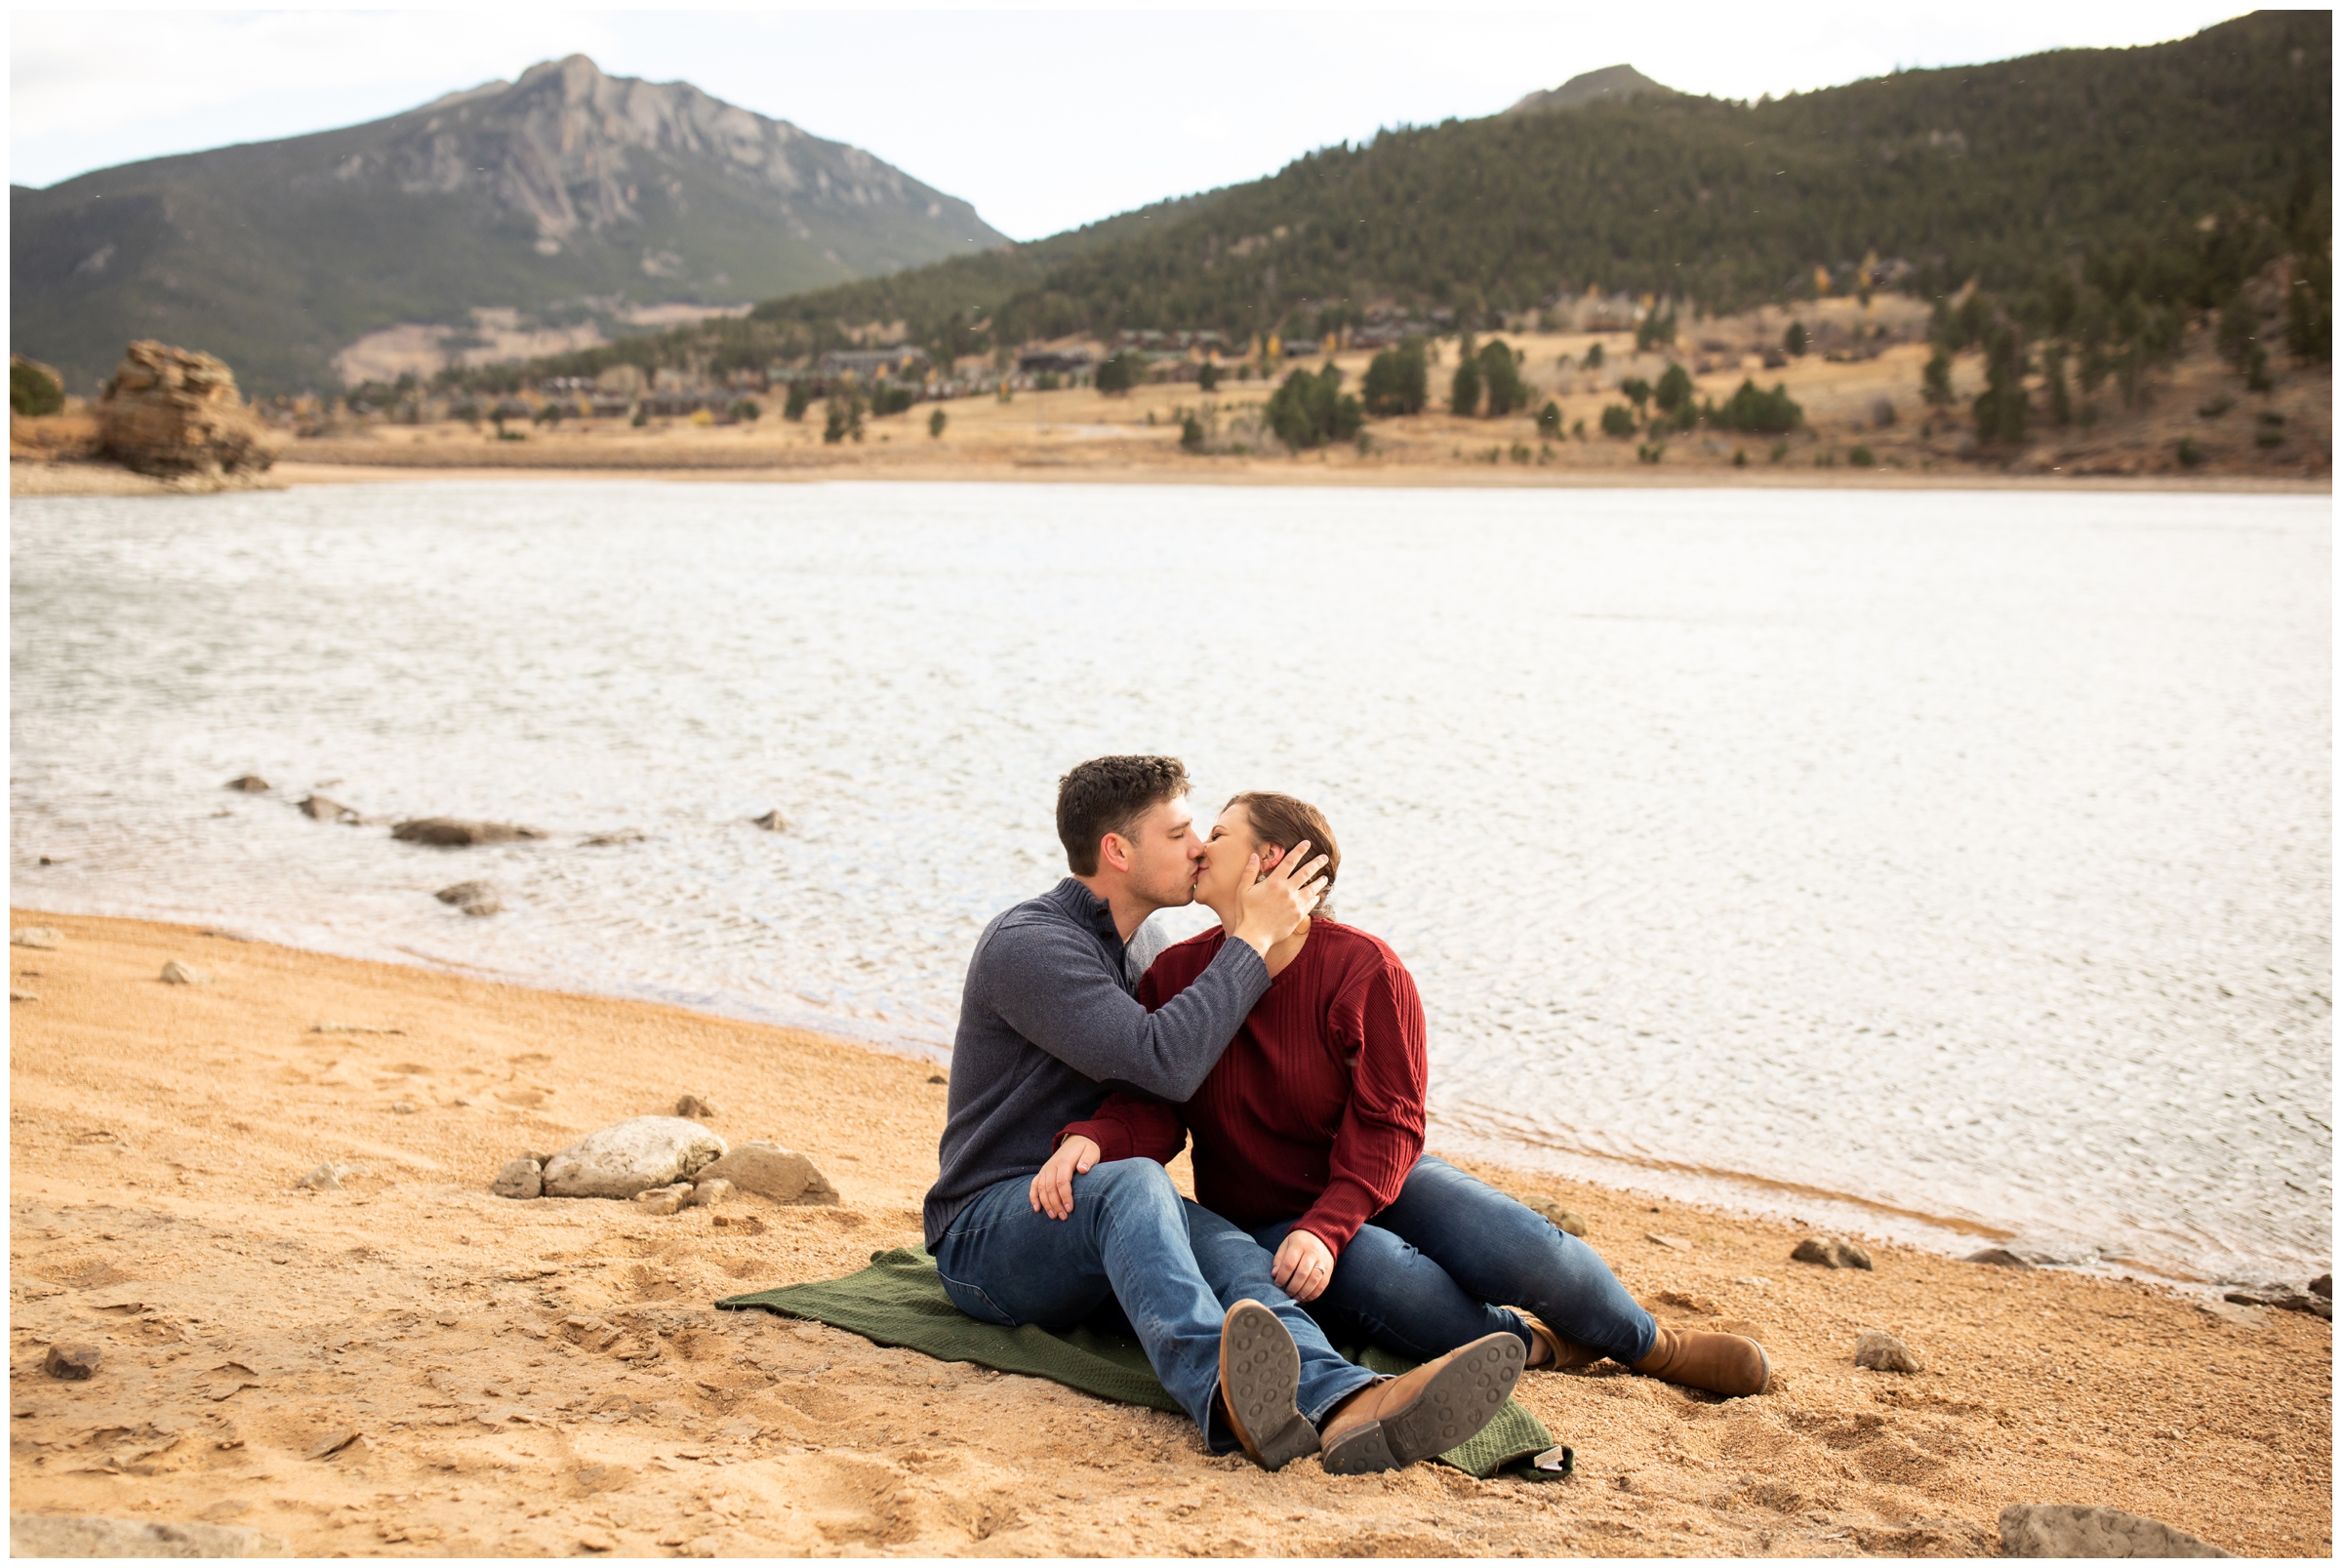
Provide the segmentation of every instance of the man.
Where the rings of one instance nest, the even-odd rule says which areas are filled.
[[[1396,1380],[1382,1379],[1339,1357],[1312,1320],[1272,1279],[1272,1257],[1232,1224],[1180,1197],[1161,1165],[1148,1159],[1103,1163],[1073,1178],[1076,1202],[1068,1219],[1050,1218],[1030,1188],[1062,1127],[1092,1114],[1108,1091],[1122,1087],[1176,1103],[1192,1095],[1270,983],[1264,954],[1307,916],[1323,891],[1322,861],[1299,845],[1266,877],[1255,857],[1234,937],[1195,982],[1152,1015],[1138,1004],[1131,938],[1154,910],[1189,905],[1201,857],[1182,763],[1166,757],[1108,756],[1080,764],[1060,781],[1057,820],[1071,874],[1048,893],[1004,911],[979,937],[965,982],[938,1175],[925,1202],[925,1237],[949,1296],[971,1316],[1005,1326],[1071,1327],[1111,1298],[1119,1302],[1162,1384],[1193,1418],[1216,1453],[1238,1447],[1269,1470],[1322,1448],[1328,1471],[1353,1473],[1396,1467],[1463,1443],[1500,1409],[1524,1360],[1517,1336],[1495,1333]]]

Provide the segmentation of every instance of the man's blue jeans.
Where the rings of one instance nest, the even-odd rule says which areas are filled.
[[[1651,1353],[1657,1327],[1593,1249],[1517,1202],[1434,1156],[1417,1162],[1396,1200],[1358,1230],[1338,1260],[1326,1290],[1307,1307],[1336,1343],[1375,1345],[1416,1360],[1429,1360],[1492,1332],[1514,1332],[1535,1352],[1525,1326],[1511,1307],[1532,1311],[1558,1335],[1629,1365]],[[1252,1238],[1272,1254],[1296,1222],[1285,1221],[1252,1229]]]
[[[1215,1406],[1222,1320],[1229,1307],[1249,1297],[1277,1313],[1301,1351],[1300,1412],[1315,1426],[1346,1396],[1376,1380],[1374,1374],[1340,1357],[1318,1325],[1272,1280],[1272,1259],[1240,1227],[1180,1196],[1163,1167],[1151,1159],[1130,1159],[1100,1164],[1072,1179],[1073,1211],[1062,1222],[1030,1207],[1028,1177],[1003,1181],[983,1191],[956,1217],[934,1250],[940,1277],[949,1298],[971,1316],[993,1324],[1063,1329],[1084,1321],[1110,1297],[1120,1304],[1161,1383],[1198,1424],[1214,1453],[1239,1446]]]

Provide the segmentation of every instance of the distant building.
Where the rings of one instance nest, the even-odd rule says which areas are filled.
[[[1069,374],[1085,373],[1093,369],[1093,359],[1088,350],[1077,348],[1067,350],[1035,350],[1019,355],[1018,370],[1025,374]]]
[[[899,345],[884,348],[830,350],[822,356],[816,369],[824,380],[851,376],[856,380],[923,378],[931,360],[925,350],[912,345]]]

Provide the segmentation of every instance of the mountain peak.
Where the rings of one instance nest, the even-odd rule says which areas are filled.
[[[1531,113],[1573,108],[1598,102],[1622,102],[1640,96],[1679,96],[1676,91],[1653,80],[1626,62],[1575,75],[1556,88],[1528,94],[1504,112],[1509,114]]]

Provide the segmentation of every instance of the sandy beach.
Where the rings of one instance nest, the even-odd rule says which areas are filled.
[[[1797,1227],[1477,1166],[1491,1181],[1567,1202],[1633,1290],[1667,1319],[1756,1334],[1779,1369],[1768,1395],[1723,1402],[1605,1368],[1525,1378],[1519,1395],[1579,1457],[1567,1483],[1477,1482],[1436,1466],[1386,1477],[1329,1478],[1309,1459],[1274,1476],[1206,1453],[1187,1423],[1030,1380],[935,1362],[825,1328],[710,1308],[719,1295],[850,1272],[874,1251],[914,1241],[946,1096],[934,1065],[813,1035],[638,1003],[533,991],[437,971],[335,959],[177,926],[14,910],[11,925],[56,928],[58,948],[12,947],[13,1508],[251,1526],[306,1554],[1979,1554],[1997,1550],[1996,1515],[2008,1503],[2103,1504],[2150,1515],[2241,1554],[2330,1553],[2330,1326],[2311,1316],[2217,1305],[2123,1279],[1989,1267],[1874,1242],[1875,1273],[1792,1263]],[[812,1153],[845,1197],[839,1208],[784,1208],[755,1199],[656,1219],[622,1203],[493,1198],[494,1168],[628,1115],[666,1111],[685,1091],[713,1101],[727,1139],[771,1138]],[[1854,1339],[1873,1326],[1902,1335],[1924,1367],[1916,1376],[1857,1370]],[[98,1346],[103,1363],[87,1383],[43,1374],[50,1345]],[[338,1192],[297,1190],[302,1175],[325,1160],[364,1167]],[[170,959],[210,973],[202,985],[163,985]]]

